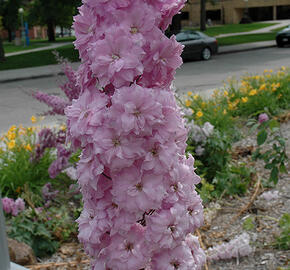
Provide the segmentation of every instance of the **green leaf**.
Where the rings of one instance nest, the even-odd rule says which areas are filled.
[[[270,181],[271,181],[275,183],[276,185],[278,181],[278,175],[279,171],[277,167],[275,167],[277,166],[273,167],[272,172],[271,170]]]
[[[270,129],[273,130],[275,128],[279,128],[280,126],[279,122],[273,119],[271,119],[268,124],[269,124]]]
[[[263,144],[265,142],[267,138],[267,134],[266,130],[262,130],[258,133],[257,138],[257,142],[259,146]]]
[[[287,171],[284,163],[283,162],[280,164],[279,171],[282,173],[287,173]]]
[[[243,223],[243,228],[248,231],[249,231],[255,228],[254,221],[252,217],[248,217],[248,219],[247,217]]]
[[[265,169],[269,169],[269,170],[273,168],[274,165],[270,163],[271,164],[266,164],[265,167]]]

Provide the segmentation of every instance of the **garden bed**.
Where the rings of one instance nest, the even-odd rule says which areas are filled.
[[[289,194],[289,166],[287,156],[290,152],[290,123],[289,105],[290,75],[289,68],[283,67],[276,73],[266,70],[263,75],[244,76],[240,84],[230,80],[229,85],[219,91],[215,91],[212,98],[207,100],[190,92],[185,99],[177,97],[184,109],[184,118],[189,130],[189,136],[187,152],[195,155],[197,172],[203,179],[197,187],[205,205],[205,222],[203,227],[195,233],[199,236],[201,245],[209,256],[219,260],[206,262],[205,270],[230,269],[287,269],[289,257],[290,199]],[[28,128],[12,126],[8,132],[1,139],[3,148],[0,152],[0,185],[3,197],[7,196],[4,209],[6,213],[9,237],[26,243],[32,247],[38,258],[38,263],[26,267],[30,269],[89,269],[88,257],[84,253],[81,245],[77,243],[77,227],[74,221],[79,215],[82,209],[81,196],[75,184],[75,165],[79,158],[80,151],[74,151],[65,145],[66,127],[50,128]],[[33,95],[40,101],[44,102],[51,107],[49,114],[64,114],[64,109],[79,93],[79,89],[74,82],[76,74],[66,66],[65,72],[70,82],[61,86],[67,96],[66,100],[57,96],[52,96],[39,92]],[[231,245],[234,240],[239,251],[235,253],[230,249],[225,253],[225,247]],[[217,255],[213,256],[212,248],[224,244],[223,249],[214,249]],[[32,116],[31,120],[34,124],[38,119]],[[25,208],[21,201],[25,200]]]
[[[218,200],[213,201],[205,205],[205,224],[199,232],[205,249],[227,242],[246,231],[250,236],[250,244],[254,251],[248,256],[226,260],[221,260],[207,263],[207,269],[212,270],[265,270],[287,269],[290,254],[289,250],[281,250],[275,246],[276,240],[281,233],[281,229],[279,226],[279,219],[286,213],[290,213],[290,198],[289,194],[290,186],[290,179],[289,175],[282,175],[279,180],[278,184],[273,188],[268,188],[261,186],[256,190],[257,178],[254,178],[250,188],[245,196],[232,196]],[[56,269],[60,270],[71,269],[80,269],[85,270],[90,269],[88,258],[84,253],[80,244],[74,243],[64,244],[60,247],[59,251],[49,258],[41,260],[37,265],[26,266],[31,270],[41,269]],[[255,168],[260,177],[267,178],[269,173],[261,162],[252,162],[250,155],[244,156],[239,155],[242,149],[247,149],[252,146],[256,148],[256,133],[236,143],[233,149],[239,149],[237,162],[241,162],[246,163],[250,166]],[[281,125],[281,130],[286,139],[290,141],[290,121]],[[268,201],[263,198],[262,193],[269,191],[279,191],[278,197]],[[287,154],[290,155],[290,145],[288,142],[287,149]],[[256,195],[254,200],[250,206],[249,203],[254,194]],[[240,210],[244,208],[248,206],[244,212],[240,215]]]

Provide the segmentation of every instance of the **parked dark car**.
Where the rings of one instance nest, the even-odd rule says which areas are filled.
[[[288,26],[282,30],[277,33],[276,38],[276,42],[278,47],[282,47],[287,44],[290,44],[290,25]]]
[[[197,31],[188,30],[184,30],[177,34],[176,35],[176,40],[185,46],[182,55],[181,55],[183,59],[190,59],[199,57],[204,60],[209,60],[214,53],[215,55],[218,51],[218,44],[216,39],[212,37],[210,37],[201,32]]]

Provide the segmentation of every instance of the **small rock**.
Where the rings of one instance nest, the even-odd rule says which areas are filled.
[[[77,244],[73,243],[67,243],[69,244],[65,244],[61,246],[60,251],[63,255],[71,256],[76,253],[77,247],[78,249]]]
[[[33,251],[31,247],[26,244],[13,239],[8,238],[8,244],[10,259],[13,262],[20,265],[26,265],[33,264],[37,263],[37,261]]]

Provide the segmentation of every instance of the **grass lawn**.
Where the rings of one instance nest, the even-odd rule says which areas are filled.
[[[73,42],[75,39],[75,37],[73,36],[69,37],[65,37],[61,38],[62,37],[56,38],[56,41],[54,42],[50,42],[46,39],[38,39],[30,40],[31,43],[49,43],[49,44],[53,43],[68,42]]]
[[[32,43],[28,46],[24,47],[23,45],[21,46],[17,46],[12,43],[6,42],[4,42],[4,49],[5,53],[10,53],[15,52],[28,50],[37,48],[47,46],[50,44],[48,43],[38,43],[36,42]]]
[[[54,43],[67,42],[73,42],[75,39],[75,37],[66,37],[64,38],[57,38],[55,42],[48,42],[48,40],[46,39],[42,40],[40,39],[30,40],[30,45],[25,47],[23,46],[17,46],[12,43],[5,41],[3,45],[4,45],[4,49],[5,53],[10,53],[15,52],[28,50],[46,46],[48,46]]]
[[[51,52],[55,50],[59,52],[61,56],[62,56],[68,59],[72,62],[80,61],[79,60],[79,58],[78,51],[75,50],[72,44],[55,49],[53,49],[41,51],[30,53],[19,55],[7,57],[5,62],[0,64],[0,70],[17,69],[22,68],[42,66],[46,65],[55,64],[57,63],[55,57]]]
[[[210,36],[216,36],[221,34],[236,33],[246,32],[263,28],[271,26],[276,24],[278,23],[251,23],[249,24],[229,24],[225,25],[208,27],[206,31],[204,33]],[[184,29],[188,29],[199,30],[199,28],[193,28],[187,27]]]
[[[240,35],[227,37],[217,38],[219,46],[232,45],[247,43],[254,42],[264,41],[275,40],[276,33],[272,32],[274,33],[264,33],[254,34]]]

